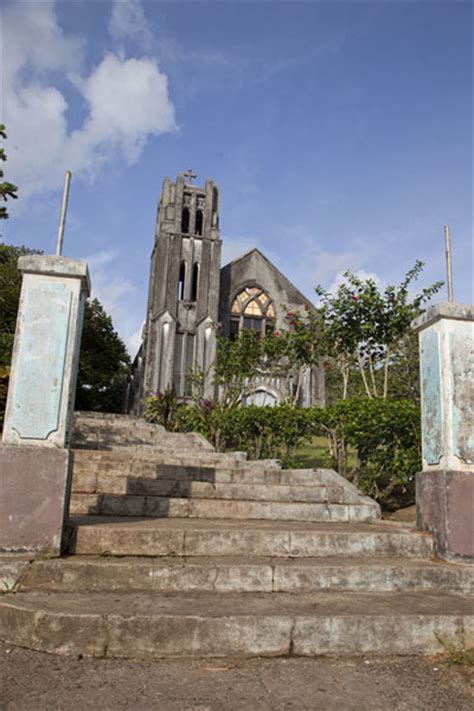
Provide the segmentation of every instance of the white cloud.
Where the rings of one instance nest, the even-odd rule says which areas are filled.
[[[103,250],[83,258],[88,264],[91,277],[92,291],[91,298],[97,298],[102,304],[106,312],[112,317],[114,327],[124,341],[133,359],[141,342],[141,335],[143,326],[137,329],[137,325],[143,317],[143,310],[141,306],[141,300],[137,298],[137,288],[130,280],[121,276],[117,261],[120,254],[113,250]]]
[[[132,359],[133,360],[138,351],[139,348],[142,342],[142,337],[143,329],[145,325],[145,322],[143,322],[139,329],[138,329],[128,337],[127,342],[126,340],[128,350]]]
[[[174,106],[169,98],[167,78],[160,70],[155,60],[148,58],[124,58],[108,52],[98,66],[83,73],[83,43],[79,38],[65,34],[58,23],[53,2],[48,2],[11,4],[4,9],[4,20],[3,115],[9,137],[9,179],[21,185],[23,206],[28,195],[61,189],[65,170],[70,169],[77,175],[95,176],[103,165],[121,155],[129,165],[139,158],[148,139],[176,129]],[[69,105],[55,81],[59,78],[77,90],[88,111],[80,129],[69,131],[66,115]]]
[[[114,319],[118,319],[123,308],[122,301],[123,297],[129,295],[135,291],[135,287],[129,280],[125,279],[118,274],[113,264],[116,259],[117,255],[113,250],[104,250],[88,256],[84,258],[90,269],[92,288],[92,298],[98,298],[101,302],[108,313],[113,315]]]
[[[152,34],[147,21],[142,4],[139,0],[114,0],[108,26],[109,31],[114,40],[118,42],[122,42],[130,39],[140,41],[143,47],[147,49],[151,46]]]

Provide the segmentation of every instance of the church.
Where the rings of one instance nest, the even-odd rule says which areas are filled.
[[[259,335],[286,329],[286,311],[302,311],[309,300],[256,248],[222,267],[219,221],[219,188],[211,179],[207,179],[203,188],[193,184],[194,175],[189,171],[179,174],[175,182],[165,177],[158,207],[155,236],[151,260],[146,319],[141,346],[135,359],[128,394],[128,411],[138,414],[143,411],[145,398],[173,388],[178,398],[185,401],[192,397],[190,371],[197,368],[206,373],[203,396],[212,400],[218,396],[212,377],[212,368],[216,354],[216,327],[224,337],[233,338],[242,330],[251,329]],[[242,396],[242,404],[275,404],[294,394],[291,378],[270,377],[264,372]],[[307,370],[300,388],[298,404],[304,407],[324,403],[324,367],[312,367]]]

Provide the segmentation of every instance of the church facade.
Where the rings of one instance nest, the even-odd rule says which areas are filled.
[[[301,311],[309,301],[258,249],[254,249],[221,268],[221,242],[219,224],[219,188],[210,178],[202,188],[193,184],[191,171],[179,175],[174,183],[165,177],[158,208],[154,246],[152,250],[146,319],[141,346],[134,363],[127,401],[127,410],[138,414],[142,412],[145,398],[172,388],[180,399],[186,400],[192,397],[190,370],[199,369],[207,374],[204,386],[204,397],[214,399],[218,394],[213,383],[212,368],[216,354],[216,326],[224,337],[233,338],[243,329],[251,329],[261,335],[286,328],[286,310]],[[274,404],[293,394],[291,378],[271,378],[264,372],[242,396],[242,403]],[[324,371],[322,367],[312,367],[306,372],[299,393],[299,405],[324,404]]]

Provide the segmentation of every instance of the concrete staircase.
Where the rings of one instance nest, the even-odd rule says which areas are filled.
[[[82,449],[75,451],[71,514],[82,514],[180,518],[281,520],[310,521],[367,521],[380,518],[380,509],[376,502],[360,494],[357,489],[334,471],[326,469],[285,471],[273,460],[248,462],[245,453],[217,454],[205,439],[197,434],[168,433],[163,429],[132,418],[81,414],[76,418],[75,445]]]
[[[331,470],[281,470],[276,461],[248,462],[244,453],[219,454],[199,435],[172,434],[131,417],[81,414],[76,419],[73,488],[67,558],[18,561],[13,576],[11,559],[3,565],[16,592],[0,597],[0,640],[53,653],[153,659],[165,656],[372,654],[422,654],[443,651],[441,642],[462,646],[474,644],[473,571],[470,566],[449,564],[434,560],[432,538],[405,525],[381,521],[379,507]]]

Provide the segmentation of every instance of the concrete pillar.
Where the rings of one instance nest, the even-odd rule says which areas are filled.
[[[438,556],[450,560],[474,560],[474,417],[473,384],[474,349],[474,306],[445,302],[430,308],[412,324],[419,333],[420,354],[422,422],[422,444],[423,470],[416,476],[417,527],[433,533]]]
[[[60,554],[65,520],[68,511],[71,476],[71,457],[68,447],[72,427],[75,392],[85,298],[90,294],[90,283],[87,265],[80,261],[57,256],[30,255],[19,258],[18,267],[23,276],[2,442],[0,449],[0,552],[22,552]]]

